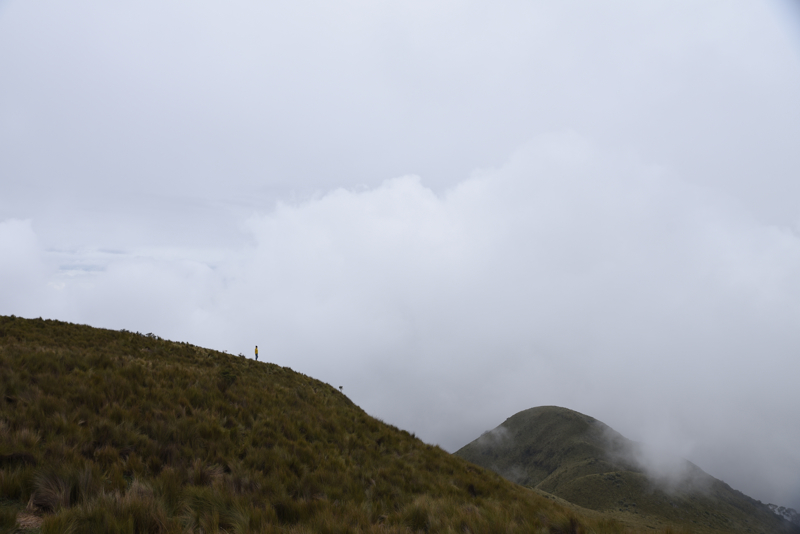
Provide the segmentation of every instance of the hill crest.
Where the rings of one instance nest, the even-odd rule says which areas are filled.
[[[704,472],[698,466],[679,458],[661,458],[662,466],[648,465],[646,446],[628,439],[595,418],[569,409],[552,406],[543,406],[521,411],[459,450],[455,454],[495,472],[514,482],[557,496],[582,507],[606,513],[634,524],[652,523],[685,525],[699,532],[747,532],[751,530],[771,532],[797,532],[789,523],[776,516],[767,506],[739,492]]]

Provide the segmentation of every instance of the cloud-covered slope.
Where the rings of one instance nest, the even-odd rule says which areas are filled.
[[[68,532],[387,532],[429,531],[510,532],[617,531],[612,523],[597,524],[472,465],[366,414],[336,388],[287,368],[136,333],[105,330],[59,322],[0,316],[0,531],[28,526],[45,533]]]
[[[565,408],[548,406],[533,408],[517,413],[495,429],[484,434],[458,451],[456,455],[494,471],[513,481],[557,496],[583,507],[608,513],[635,524],[672,524],[684,526],[695,531],[718,532],[796,532],[800,531],[772,513],[768,507],[709,475],[691,462],[657,454],[654,450],[626,438],[596,419]]]

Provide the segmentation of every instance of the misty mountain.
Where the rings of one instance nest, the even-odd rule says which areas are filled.
[[[656,454],[654,450],[628,439],[596,419],[565,408],[548,406],[529,409],[516,414],[494,429],[485,433],[454,454],[495,472],[509,480],[570,502],[578,506],[607,514],[631,525],[651,528],[666,525],[679,525],[694,532],[731,532],[798,533],[800,528],[778,516],[766,505],[747,496],[708,474],[697,466],[683,459]]]
[[[800,526],[800,514],[795,510],[791,508],[777,505],[773,504],[768,504],[768,506],[775,514],[780,516],[794,524]]]

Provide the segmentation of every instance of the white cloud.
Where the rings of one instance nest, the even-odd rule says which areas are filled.
[[[0,221],[0,296],[0,313],[7,314],[35,314],[40,307],[40,300],[44,286],[45,271],[41,256],[37,239],[30,220],[9,219],[4,221]]]
[[[334,191],[300,203],[278,205],[274,211],[250,218],[242,229],[253,237],[250,245],[231,249],[211,264],[173,257],[120,255],[84,277],[57,277],[67,287],[41,302],[43,309],[61,309],[62,318],[154,333],[248,354],[257,343],[263,357],[338,385],[369,412],[453,450],[520,409],[547,404],[563,405],[592,415],[632,438],[686,454],[713,474],[742,489],[775,498],[789,491],[800,469],[800,459],[794,449],[779,446],[800,441],[797,426],[778,423],[795,417],[797,324],[800,317],[800,243],[794,233],[755,222],[732,201],[636,161],[604,152],[574,133],[541,137],[522,148],[501,168],[483,170],[442,194],[435,194],[416,177],[394,178],[373,189]],[[758,465],[768,479],[730,465]]]

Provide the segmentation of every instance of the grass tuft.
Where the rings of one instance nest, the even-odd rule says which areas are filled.
[[[71,483],[59,474],[51,471],[46,471],[38,474],[35,479],[35,489],[30,498],[30,505],[46,512],[54,512],[70,506],[73,487]]]

